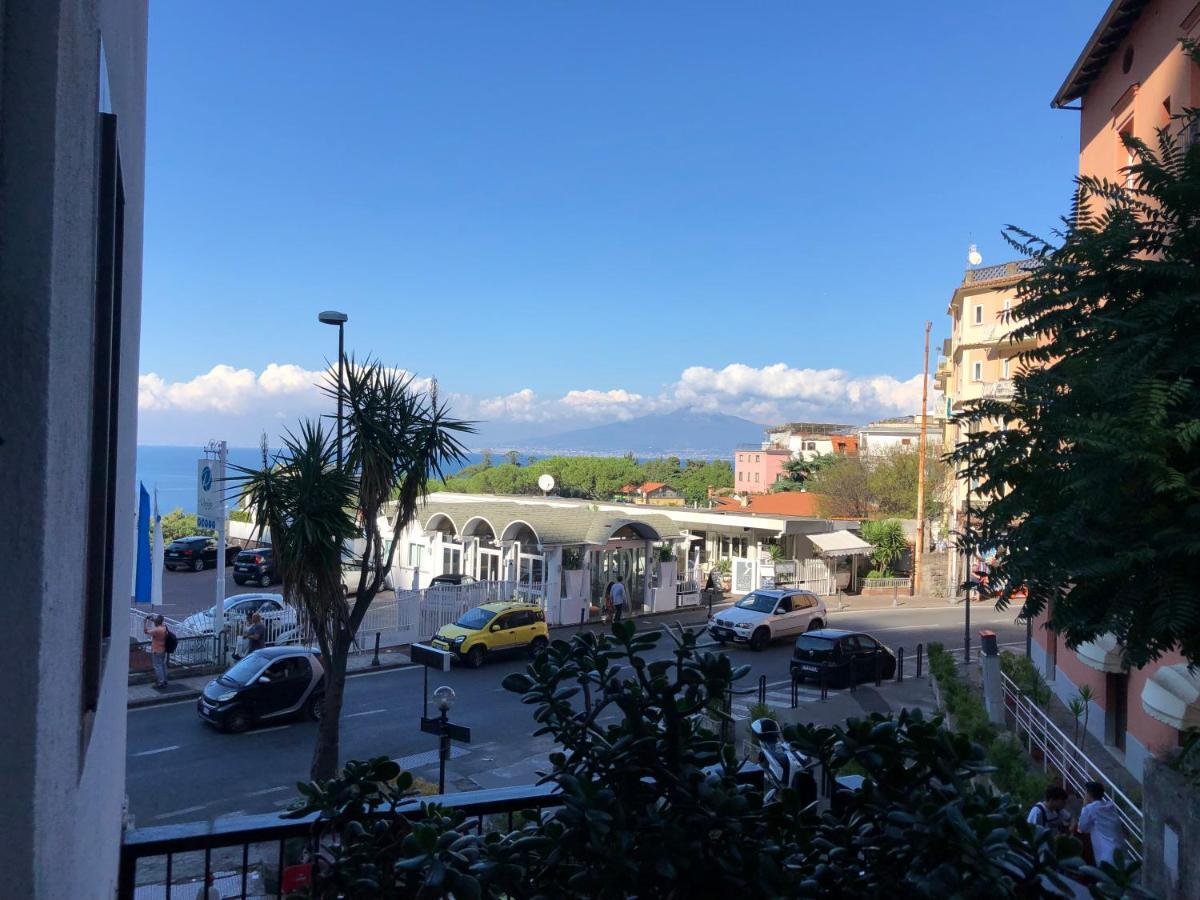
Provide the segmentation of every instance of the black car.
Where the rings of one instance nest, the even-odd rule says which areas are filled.
[[[436,576],[430,581],[430,587],[446,586],[469,586],[477,583],[477,579],[472,576],[461,573],[449,573]]]
[[[236,584],[241,585],[253,582],[264,588],[270,586],[278,581],[273,568],[272,547],[247,548],[238,552],[234,562],[234,572],[233,577]]]
[[[237,733],[260,721],[277,719],[298,714],[319,722],[324,710],[324,670],[318,651],[301,647],[268,647],[248,654],[221,676],[208,683],[197,702],[197,712],[202,720],[222,730]]]
[[[164,564],[168,570],[187,569],[199,572],[210,566],[216,567],[217,557],[217,542],[215,538],[203,536],[188,536],[173,541],[166,546],[164,553]],[[235,546],[227,546],[224,563],[226,567],[232,564],[240,549]]]
[[[891,650],[867,634],[831,629],[821,629],[806,633],[797,638],[790,667],[793,679],[802,682],[808,678],[819,683],[824,669],[827,685],[837,687],[875,679],[877,674],[886,680],[895,676],[896,659]]]

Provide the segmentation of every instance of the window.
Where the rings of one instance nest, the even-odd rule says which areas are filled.
[[[98,165],[95,279],[92,363],[90,453],[91,468],[87,486],[86,556],[82,666],[81,714],[85,717],[81,748],[90,736],[91,718],[98,706],[105,657],[112,631],[113,566],[116,523],[117,465],[122,314],[124,195],[116,116],[101,112],[98,117],[99,160]]]
[[[753,460],[757,463],[760,462],[761,458],[759,454],[755,454],[755,460]]]
[[[754,482],[759,484],[760,480],[760,473],[756,472],[754,474]]]
[[[790,597],[782,597],[780,600],[776,609],[776,614],[787,614],[793,611],[792,601]]]
[[[977,361],[973,363],[973,381],[982,381],[982,361]]]
[[[1135,164],[1136,158],[1133,150],[1125,145],[1125,137],[1134,135],[1134,121],[1131,116],[1118,130],[1117,139],[1117,159],[1118,167],[1124,174],[1124,183],[1126,188],[1132,188],[1134,184],[1134,175],[1128,169]]]
[[[1120,751],[1126,750],[1126,735],[1128,727],[1128,695],[1129,681],[1128,676],[1122,673],[1107,673],[1106,678],[1105,721],[1105,742]]]
[[[423,550],[423,546],[418,543],[410,543],[408,549],[408,566],[414,568],[420,568],[421,564]]]
[[[743,472],[739,470],[738,475],[738,480],[739,482],[743,481],[743,477],[744,473]]]
[[[816,607],[816,602],[813,596],[805,594],[793,595],[792,600],[793,608],[799,610],[810,609]]]
[[[983,318],[983,305],[976,305],[974,308],[974,324],[982,324]]]
[[[1010,377],[1010,358],[1004,358],[1002,362],[1002,377],[1006,379]]]
[[[911,439],[907,438],[901,438],[900,442],[902,446],[907,446],[911,445]]]
[[[816,443],[810,441],[805,443],[805,450],[812,451],[816,449]]]

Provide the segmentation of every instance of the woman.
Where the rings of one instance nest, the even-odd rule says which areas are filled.
[[[613,614],[612,591],[614,581],[610,580],[606,586],[603,597],[603,621],[606,625],[611,619]]]

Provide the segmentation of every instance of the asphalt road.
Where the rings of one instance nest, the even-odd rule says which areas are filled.
[[[297,721],[268,725],[239,735],[221,734],[198,720],[193,700],[133,710],[128,713],[127,789],[136,826],[143,827],[282,810],[296,796],[295,783],[307,776],[316,730],[314,723]],[[505,674],[525,669],[525,658],[492,661],[479,670],[453,669],[449,674],[431,673],[429,687],[448,683],[459,695],[450,720],[471,726],[473,743],[455,747],[448,768],[448,790],[530,783],[544,767],[551,744],[547,738],[534,738],[533,708],[499,686]],[[422,777],[437,781],[436,739],[419,731],[424,671],[414,668],[355,675],[347,681],[342,727],[342,759],[387,755]],[[829,626],[870,632],[893,649],[904,646],[908,660],[906,672],[911,675],[916,644],[940,641],[951,649],[963,647],[962,607],[833,612]],[[753,667],[742,685],[751,688],[766,674],[775,701],[781,701],[787,691],[790,643],[783,641],[758,654],[738,647],[727,650],[737,661]],[[972,631],[991,627],[1012,650],[1023,647],[1024,629],[1014,624],[1012,611],[1000,614],[978,603],[972,607]],[[744,716],[747,701],[738,701],[734,716]],[[810,687],[801,701],[814,702],[817,692]],[[653,655],[668,658],[670,641]],[[861,691],[864,711],[871,693]]]

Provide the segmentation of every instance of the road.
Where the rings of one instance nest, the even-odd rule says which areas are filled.
[[[296,796],[295,783],[306,777],[317,727],[311,722],[294,721],[253,729],[241,735],[219,733],[198,720],[193,700],[132,710],[128,714],[127,786],[136,826],[143,827],[282,810]],[[534,738],[533,708],[499,686],[505,674],[525,669],[526,659],[495,660],[478,670],[455,668],[449,674],[431,673],[430,689],[448,683],[458,694],[450,719],[472,727],[472,744],[456,748],[448,769],[448,790],[530,783],[546,765],[546,754],[552,749],[548,738]],[[342,728],[342,759],[387,755],[423,777],[436,781],[436,738],[419,732],[423,671],[409,668],[356,675],[347,681]],[[911,675],[916,644],[940,641],[951,649],[962,647],[962,607],[832,612],[829,626],[870,632],[892,648],[904,647],[908,658],[906,673]],[[775,703],[786,695],[791,644],[783,641],[758,654],[738,647],[724,651],[752,668],[742,687],[752,687],[766,674]],[[1013,622],[1014,612],[1000,614],[978,603],[972,609],[972,630],[992,628],[1003,646],[1023,648],[1024,629]],[[745,716],[746,700],[735,703],[735,715]],[[810,687],[801,700],[814,703],[818,695]],[[669,641],[652,655],[669,657]],[[864,711],[872,693],[859,691]]]

